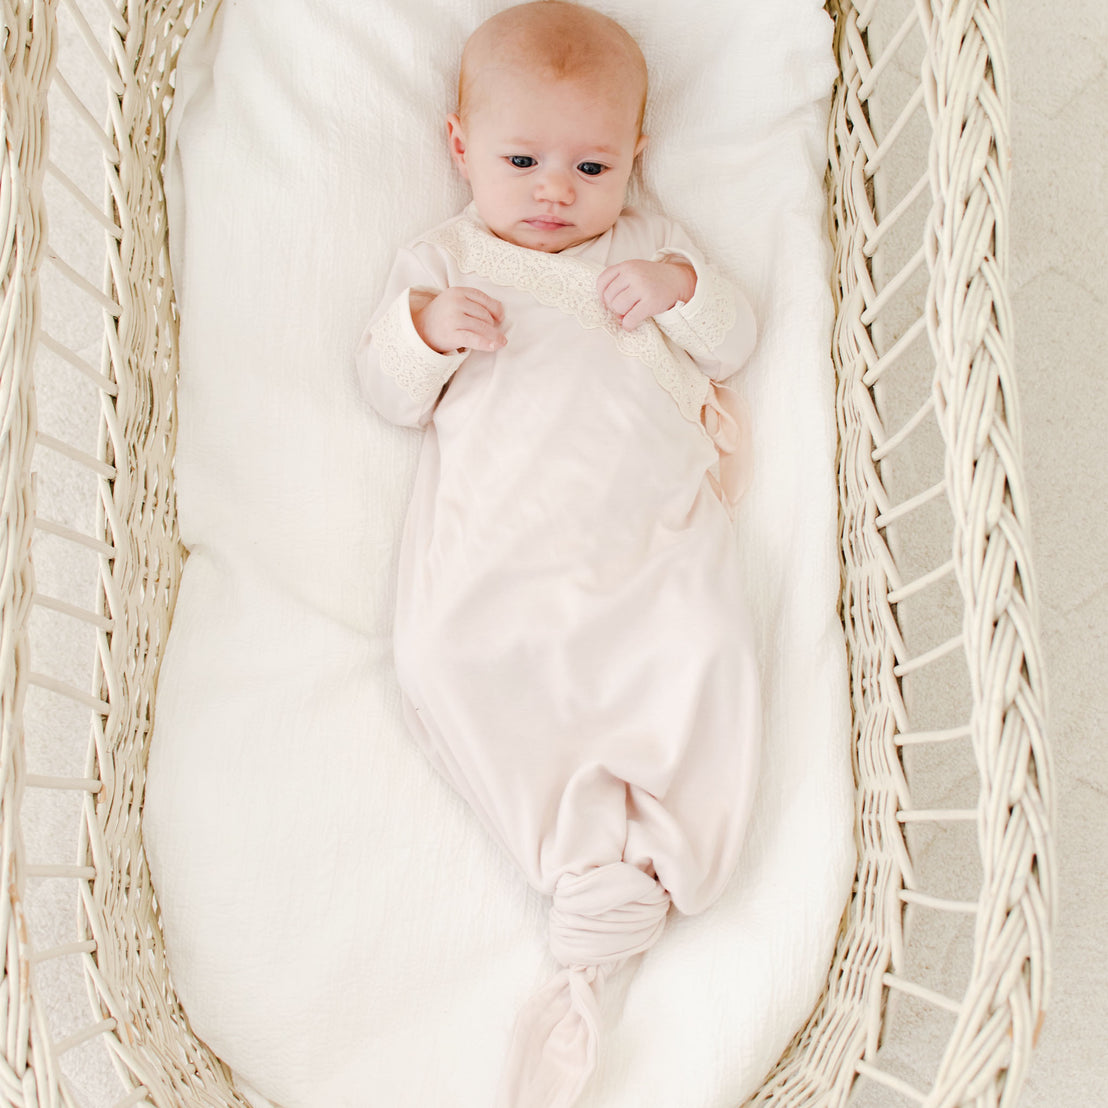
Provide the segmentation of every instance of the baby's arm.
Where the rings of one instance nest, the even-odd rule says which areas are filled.
[[[496,349],[504,312],[498,302],[473,289],[443,287],[448,279],[441,258],[424,243],[399,252],[386,287],[386,292],[356,350],[356,361],[360,381],[370,402],[383,417],[402,426],[423,427],[430,420],[443,389],[471,349]]]
[[[679,226],[668,222],[663,243],[651,260],[637,259],[610,266],[600,275],[597,286],[602,300],[621,320],[622,326],[629,331],[651,317],[669,340],[688,353],[703,372],[715,379],[725,379],[737,371],[753,352],[757,331],[753,309],[744,294],[705,261],[697,248]]]

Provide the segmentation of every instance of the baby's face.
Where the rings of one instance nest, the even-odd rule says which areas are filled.
[[[470,185],[478,213],[497,236],[522,247],[554,253],[597,236],[611,227],[624,206],[627,186],[635,158],[646,141],[638,133],[639,102],[619,87],[596,89],[578,79],[554,80],[526,72],[502,70],[482,75],[482,96],[463,124],[456,114],[448,118],[452,156]]]

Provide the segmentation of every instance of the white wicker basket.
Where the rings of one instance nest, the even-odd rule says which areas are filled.
[[[843,624],[851,660],[858,875],[822,999],[751,1105],[1015,1105],[1049,991],[1049,938],[1053,906],[1050,778],[1034,584],[1029,561],[1007,294],[1008,94],[1001,0],[830,0],[840,69],[829,130],[829,231],[834,244]],[[73,1105],[92,1050],[108,1050],[123,1080],[116,1105],[245,1105],[225,1067],[190,1031],[167,974],[157,911],[142,850],[139,817],[156,679],[184,560],[174,520],[176,325],[160,173],[177,50],[202,0],[5,0],[2,117],[3,316],[0,320],[0,551],[3,856],[0,928],[6,951],[0,994],[0,1094],[13,1105]],[[48,106],[83,120],[107,185],[77,183],[47,139]],[[39,430],[35,403],[53,390],[88,389],[95,417],[86,426]],[[56,1000],[84,971],[95,1016],[84,1030],[54,1027]],[[85,47],[101,80],[90,93],[75,89],[54,63],[60,37]],[[83,298],[103,356],[97,366],[79,319],[50,317],[51,288]],[[66,265],[67,242],[106,240],[103,282]],[[90,494],[85,519],[52,515],[56,491],[85,481]],[[91,597],[52,595],[50,578],[87,564]],[[76,846],[64,860],[41,856],[59,821],[71,825]],[[49,924],[72,901],[76,932],[51,936]]]

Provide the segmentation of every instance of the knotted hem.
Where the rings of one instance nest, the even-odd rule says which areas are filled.
[[[714,493],[724,506],[730,518],[734,520],[738,503],[749,487],[752,473],[751,423],[748,406],[743,398],[732,388],[712,381],[701,412],[702,427],[717,449],[718,461],[707,474]]]
[[[599,1050],[599,996],[604,983],[615,969],[656,942],[663,931],[671,898],[653,877],[634,866],[621,862],[593,868],[580,875],[563,875],[556,884],[550,918],[550,948],[563,967],[532,996],[518,1014],[497,1099],[497,1108],[572,1108],[596,1067]]]

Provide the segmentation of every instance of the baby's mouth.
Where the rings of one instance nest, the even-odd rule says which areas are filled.
[[[553,216],[537,216],[523,221],[529,226],[538,230],[547,231],[561,229],[572,225],[569,222]]]

